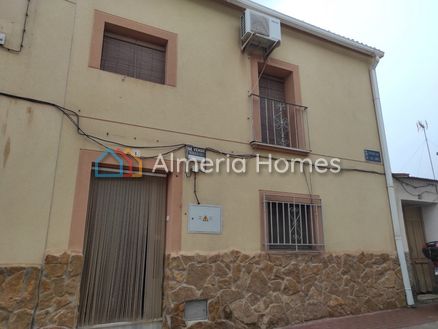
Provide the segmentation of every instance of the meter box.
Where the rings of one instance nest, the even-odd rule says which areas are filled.
[[[200,205],[190,204],[188,211],[188,233],[222,234],[222,232],[222,209],[220,206],[212,205]]]

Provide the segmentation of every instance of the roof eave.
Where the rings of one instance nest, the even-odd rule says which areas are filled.
[[[279,19],[281,23],[288,26],[326,40],[369,56],[381,58],[384,56],[384,52],[380,50],[331,32],[279,12],[254,2],[249,0],[222,0],[224,1],[244,9],[251,9]]]

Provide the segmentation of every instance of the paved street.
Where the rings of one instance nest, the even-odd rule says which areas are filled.
[[[416,326],[410,327],[406,327],[402,329],[434,329],[438,328],[438,322],[432,322],[434,323],[430,323]]]
[[[377,312],[363,315],[313,321],[305,324],[292,326],[284,329],[438,329],[438,304],[430,304],[428,305],[422,305],[415,308],[406,308],[388,311]]]

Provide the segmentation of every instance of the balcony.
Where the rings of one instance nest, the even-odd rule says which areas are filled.
[[[310,151],[308,144],[308,136],[307,107],[305,106],[284,102],[270,98],[252,94],[253,102],[253,120],[254,140],[250,144],[255,148],[266,149],[294,153],[302,155],[307,155]]]

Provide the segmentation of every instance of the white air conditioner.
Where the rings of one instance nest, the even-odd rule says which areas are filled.
[[[274,18],[264,14],[248,9],[247,8],[241,18],[241,34],[242,50],[248,50],[251,52],[254,50],[262,50],[267,56],[274,48],[278,47],[281,41],[281,25],[279,19]]]

